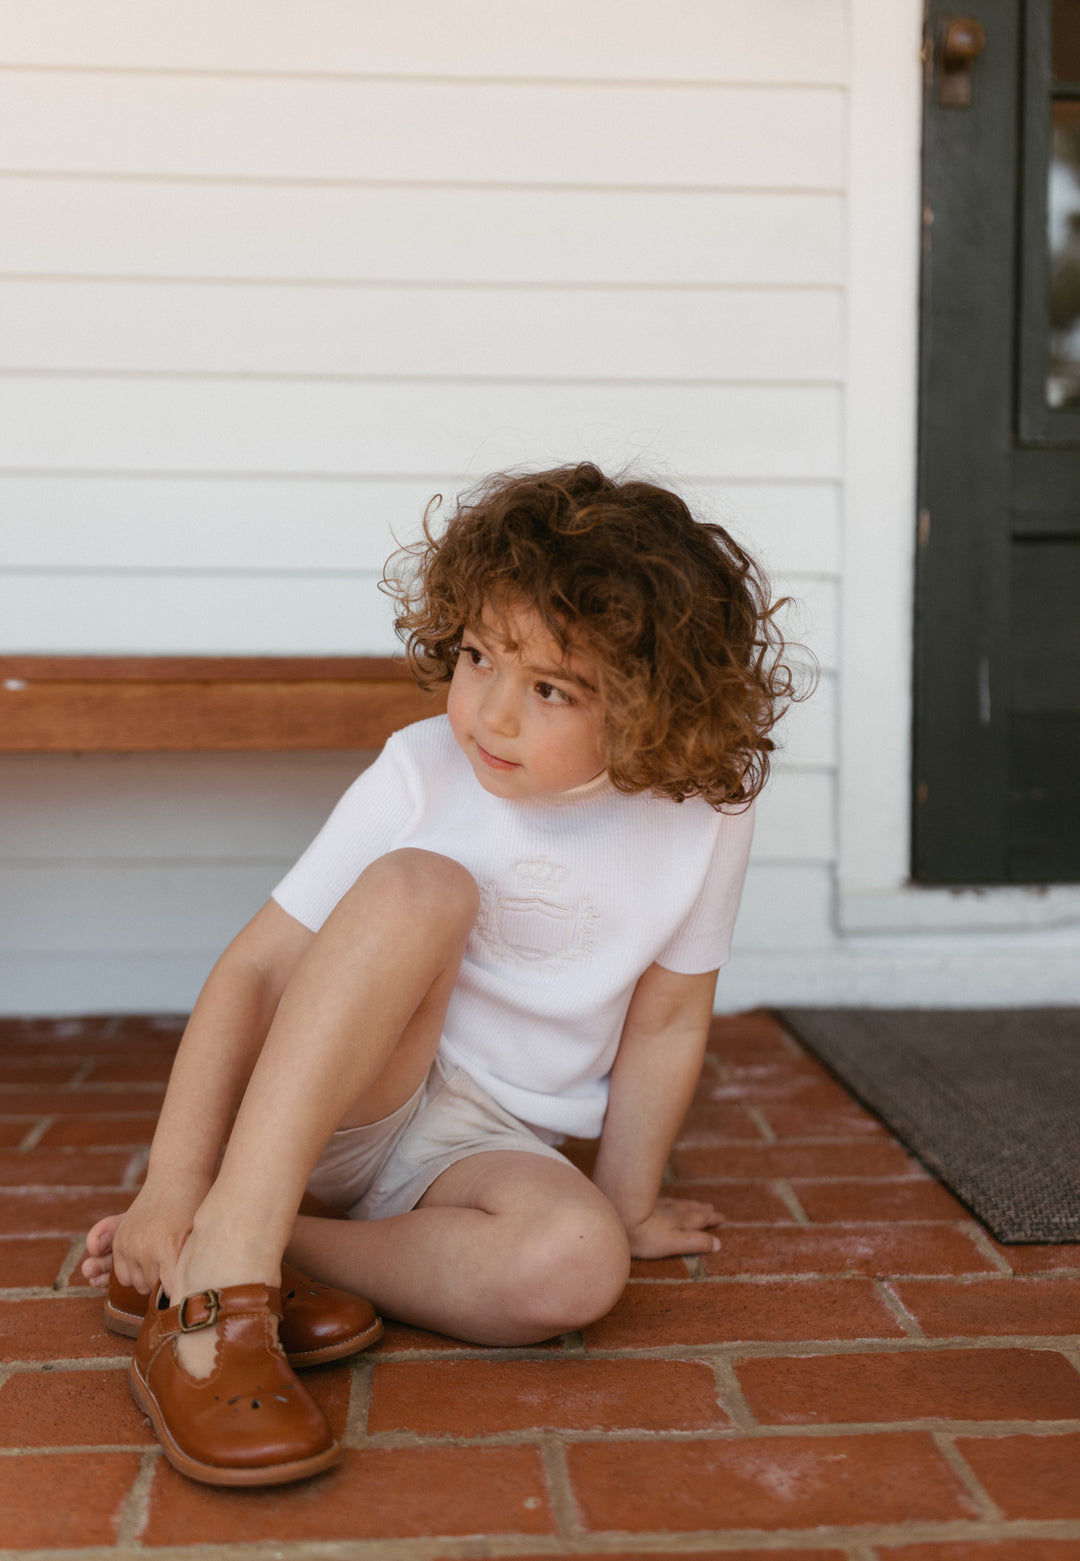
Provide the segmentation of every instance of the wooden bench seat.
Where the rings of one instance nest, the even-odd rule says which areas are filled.
[[[0,752],[104,752],[328,750],[377,748],[398,728],[444,711],[445,694],[426,695],[417,688],[403,661],[388,657],[120,657],[0,656]]]

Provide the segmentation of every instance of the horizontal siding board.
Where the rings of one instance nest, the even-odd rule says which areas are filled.
[[[77,761],[54,755],[5,756],[0,761],[0,860],[43,867],[66,860],[130,862],[177,859],[206,864],[219,860],[295,858],[305,849],[342,793],[368,763],[368,754],[191,754],[86,755]]]
[[[843,199],[838,195],[797,192],[641,192],[448,188],[353,188],[11,177],[0,181],[0,274],[336,280],[347,281],[542,283],[839,284],[843,277]]]
[[[221,950],[264,901],[291,864],[290,855],[279,859],[211,864],[173,860],[119,863],[92,861],[51,864],[7,863],[0,881],[0,923],[11,929],[5,952],[22,954],[163,951]],[[753,861],[748,875],[736,935],[736,950],[825,946],[831,941],[831,872],[825,865]]]
[[[794,482],[770,485],[738,484],[698,486],[689,482],[682,487],[696,513],[725,525],[771,575],[839,576],[841,568],[840,488],[838,482],[807,484]]]
[[[551,289],[248,285],[72,281],[0,281],[0,309],[5,323],[0,345],[0,369],[319,375],[755,380],[827,380],[840,378],[842,363],[842,295],[838,289]]]
[[[44,869],[30,864],[8,863],[0,877],[0,924],[9,930],[5,939],[7,953],[91,953],[215,950],[219,953],[262,904],[292,862],[284,856],[278,861],[208,865],[170,860],[140,863],[67,862]]]
[[[393,606],[369,575],[300,575],[74,573],[55,570],[40,573],[0,572],[0,650],[10,654],[107,655],[386,655],[400,649],[392,628]],[[794,601],[777,616],[781,633],[809,648],[825,669],[837,667],[838,611],[836,584],[828,580],[790,580]]]
[[[209,70],[530,77],[631,78],[747,81],[844,82],[847,70],[846,6],[838,0],[688,0],[667,0],[661,8],[647,0],[522,0],[509,11],[504,0],[401,0],[393,6],[358,4],[353,0],[281,0],[225,5],[215,0],[110,0],[5,0],[1,60],[12,63]]]
[[[833,875],[831,867],[825,864],[763,861],[752,857],[746,880],[733,942],[733,960],[741,953],[762,949],[794,949],[827,946],[837,941],[833,921]]]
[[[61,948],[9,955],[0,950],[0,1009],[5,1014],[82,1015],[100,1013],[186,1013],[192,1008],[204,981],[221,950],[209,947],[192,953],[177,953],[169,950],[132,953],[116,948],[98,950],[89,955],[74,955]]]
[[[423,382],[327,383],[180,381],[6,377],[0,380],[0,466],[18,468],[368,474],[487,470],[586,458],[618,466],[635,457],[693,476],[835,478],[840,474],[840,394],[830,387],[561,385],[557,387],[471,382],[451,387]]]
[[[0,168],[18,171],[200,177],[594,185],[656,185],[835,189],[842,183],[844,95],[837,90],[585,84],[315,80],[25,71],[6,73],[0,101]]]
[[[457,476],[404,481],[231,479],[0,475],[0,569],[98,569],[108,572],[185,570],[249,573],[256,558],[263,570],[380,572],[396,537],[403,542],[416,536],[426,503],[440,491],[449,503],[465,482]],[[795,483],[785,484],[681,484],[696,515],[723,524],[770,569],[792,574],[835,575],[839,567],[839,492],[836,483]]]
[[[803,578],[776,574],[770,583],[776,596],[788,599],[786,605],[779,610],[776,617],[777,626],[785,639],[809,650],[823,671],[837,672],[839,665],[840,613],[840,586],[838,581],[819,578]]]
[[[391,623],[392,607],[370,576],[310,577],[291,576],[135,575],[70,575],[52,571],[35,575],[0,574],[0,648],[14,654],[69,654],[344,655],[383,654],[397,647]]]
[[[829,864],[835,853],[835,776],[829,771],[796,772],[784,761],[775,765],[765,790],[758,802],[753,851],[755,862],[810,863]]]
[[[826,768],[835,766],[838,761],[838,693],[836,674],[823,670],[810,697],[790,708],[774,734],[779,750],[776,760],[778,766]]]
[[[323,824],[337,800],[370,760],[368,754],[86,755],[76,764],[57,756],[6,756],[0,763],[0,861],[49,870],[66,862],[111,864],[181,860],[191,864],[291,859],[299,856]],[[776,771],[758,805],[754,847],[755,861],[827,861],[832,850],[832,776],[821,772],[795,774],[783,766]]]

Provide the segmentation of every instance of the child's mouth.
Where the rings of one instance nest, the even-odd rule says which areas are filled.
[[[516,763],[499,758],[486,750],[477,742],[477,750],[484,763],[494,769],[504,771],[512,770],[521,767]]]

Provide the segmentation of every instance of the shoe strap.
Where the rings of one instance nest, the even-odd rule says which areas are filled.
[[[177,1305],[164,1309],[155,1307],[159,1329],[164,1334],[182,1333],[198,1331],[230,1317],[270,1311],[280,1318],[282,1307],[280,1289],[262,1284],[246,1284],[198,1292],[183,1298]]]

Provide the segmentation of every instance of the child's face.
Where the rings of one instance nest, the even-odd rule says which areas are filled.
[[[594,778],[605,768],[601,745],[603,709],[590,663],[576,653],[567,660],[533,610],[525,606],[498,616],[485,610],[479,622],[465,630],[448,697],[448,713],[452,731],[482,787],[493,795],[511,799],[568,791]],[[507,647],[507,636],[515,643],[513,652]]]

